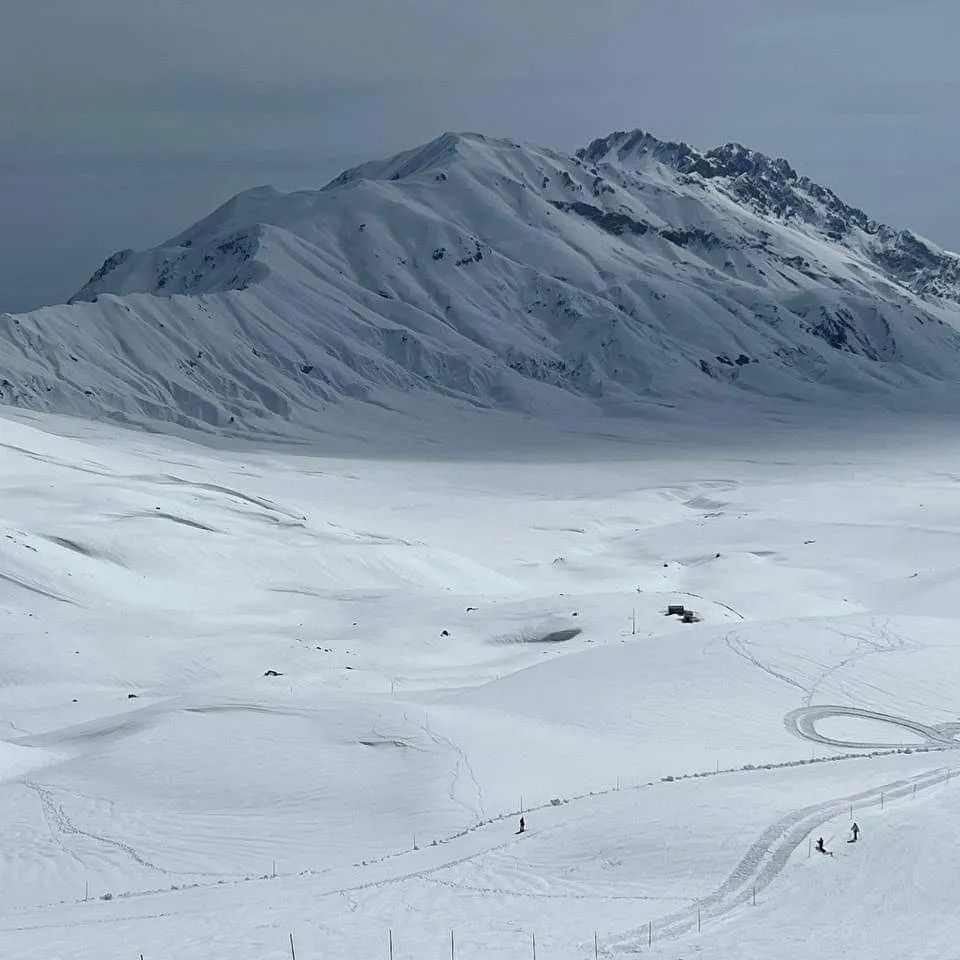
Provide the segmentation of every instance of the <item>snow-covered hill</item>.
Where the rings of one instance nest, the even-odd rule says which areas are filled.
[[[22,407],[243,432],[310,433],[348,397],[391,409],[409,409],[425,398],[553,416],[575,410],[627,413],[650,401],[724,400],[754,396],[835,402],[855,397],[947,396],[960,373],[960,259],[907,232],[884,227],[779,161],[732,144],[704,153],[636,131],[595,141],[574,156],[474,134],[446,134],[426,146],[345,172],[322,190],[281,194],[266,186],[239,195],[199,223],[152,251],[123,251],[109,258],[69,304],[0,318],[0,401]]]

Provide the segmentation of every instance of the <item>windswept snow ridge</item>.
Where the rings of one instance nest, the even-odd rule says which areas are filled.
[[[112,255],[67,305],[0,317],[0,402],[29,408],[246,433],[309,434],[326,426],[331,409],[352,399],[380,410],[412,410],[422,400],[559,417],[575,412],[636,412],[650,403],[770,397],[828,402],[856,399],[943,403],[960,371],[960,259],[915,236],[878,223],[779,161],[732,143],[704,153],[636,131],[599,139],[573,156],[475,134],[446,134],[421,148],[344,172],[322,190],[282,194],[268,187],[247,191],[157,249]]]

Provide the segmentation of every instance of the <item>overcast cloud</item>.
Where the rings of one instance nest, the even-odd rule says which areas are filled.
[[[478,130],[570,150],[614,129],[639,127],[704,147],[734,139],[782,157],[879,219],[914,229],[951,248],[960,248],[960,196],[954,184],[960,165],[960,66],[955,49],[960,30],[960,3],[949,0],[424,0],[2,0],[0,40],[0,310],[20,310],[66,298],[117,248],[150,246],[177,232],[241,189],[267,182],[286,189],[320,186],[346,166],[413,146],[446,130]]]

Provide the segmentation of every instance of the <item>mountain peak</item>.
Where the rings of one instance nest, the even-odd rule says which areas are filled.
[[[734,142],[703,151],[638,130],[613,132],[571,156],[512,140],[449,132],[394,157],[352,168],[323,189],[284,194],[264,186],[240,194],[170,241],[145,252],[123,251],[109,259],[77,296],[78,304],[0,321],[0,401],[66,410],[260,429],[282,418],[313,426],[323,405],[351,397],[391,405],[413,391],[478,405],[557,413],[584,405],[622,410],[654,398],[670,402],[741,395],[844,397],[928,384],[936,391],[960,378],[960,259],[909,233],[885,227],[779,160]]]
[[[628,165],[639,160],[651,159],[676,168],[691,158],[700,156],[694,149],[684,142],[664,141],[639,128],[631,131],[616,131],[605,137],[595,139],[588,146],[577,151],[577,156],[586,161],[596,163],[605,161]]]
[[[490,142],[485,136],[477,133],[448,131],[421,146],[403,152],[384,160],[367,162],[344,171],[322,189],[328,190],[361,180],[401,180],[431,170],[444,170],[462,153],[464,148],[474,144]]]

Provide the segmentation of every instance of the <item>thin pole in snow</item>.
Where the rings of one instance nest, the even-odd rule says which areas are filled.
[[[700,905],[698,900],[697,911],[697,928],[699,934],[701,931],[701,910]]]
[[[393,960],[393,943],[392,928],[388,932],[388,950],[389,960]]]
[[[808,859],[811,855],[812,853],[812,838],[808,838]]]
[[[532,934],[532,954],[533,960],[536,960],[536,940],[535,931]]]
[[[291,955],[292,960],[296,960],[296,957],[294,943],[294,938],[292,933],[289,934],[289,939]]]
[[[594,937],[594,950],[595,960],[598,960],[598,935],[595,930]]]
[[[884,807],[884,794],[881,790],[880,799],[880,801],[881,811]]]
[[[276,875],[276,861],[275,858],[272,862],[272,875],[275,879]]]
[[[652,921],[648,921],[648,947],[652,945]]]
[[[455,944],[454,933],[451,929],[450,938],[450,942],[451,960],[455,960]]]
[[[632,635],[636,635],[636,612],[635,607],[632,612]]]
[[[89,895],[89,882],[85,880],[85,887],[84,902],[88,901]]]

